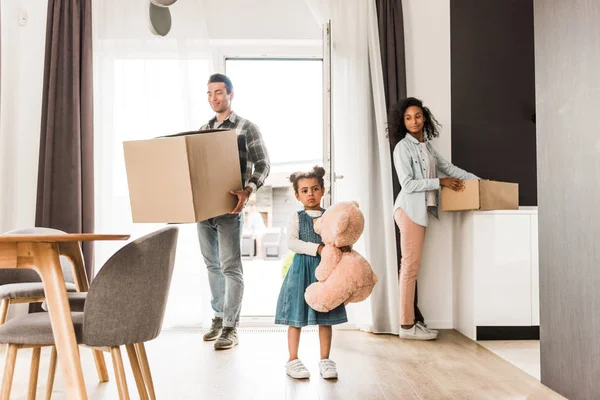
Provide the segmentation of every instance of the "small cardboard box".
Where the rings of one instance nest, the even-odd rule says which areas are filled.
[[[148,140],[128,141],[123,144],[131,208],[133,223],[190,223],[204,220],[231,212],[237,203],[237,198],[230,194],[230,190],[241,190],[242,186],[237,137],[235,130],[212,130],[188,132]]]
[[[441,193],[442,211],[448,211],[485,210],[515,210],[519,208],[518,199],[518,184],[485,180],[468,180],[464,182],[465,187],[463,191],[457,192],[443,186]]]

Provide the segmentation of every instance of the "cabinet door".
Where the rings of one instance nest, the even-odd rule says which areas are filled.
[[[475,264],[475,291],[476,295],[475,314],[475,320],[476,326],[531,326],[532,315],[531,310],[531,268],[530,215],[503,214],[489,215],[482,214],[475,217],[475,244],[474,248]]]
[[[532,323],[533,326],[540,326],[539,290],[539,258],[538,235],[538,215],[531,215],[531,285],[532,289],[531,294],[532,295],[531,299],[532,309],[531,307]]]

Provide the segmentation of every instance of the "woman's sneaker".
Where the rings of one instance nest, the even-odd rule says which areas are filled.
[[[310,377],[310,373],[309,372],[304,365],[299,359],[288,362],[285,367],[286,369],[286,374],[293,378],[298,379],[306,379]]]
[[[324,359],[319,362],[319,367],[320,373],[324,379],[337,379],[338,375],[335,362],[329,359]]]
[[[401,326],[399,336],[404,339],[419,340],[433,340],[437,338],[438,334],[431,331],[420,324],[415,324],[414,326],[408,329],[403,329]]]
[[[419,321],[415,323],[419,325],[420,325],[428,331],[433,333],[438,334],[438,330],[432,329],[427,326],[428,325],[423,322]]]

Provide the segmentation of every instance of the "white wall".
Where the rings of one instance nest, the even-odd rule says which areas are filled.
[[[322,29],[312,14],[305,0],[204,0],[204,7],[206,14],[206,22],[213,60],[213,65],[217,71],[225,72],[224,63],[225,58],[263,57],[286,58],[322,58]]]
[[[47,0],[11,0],[1,2],[2,58],[0,152],[0,232],[19,227],[33,226],[35,221],[35,207],[36,201],[42,92]],[[19,10],[27,12],[27,23],[23,26],[19,26]]]
[[[307,5],[305,0],[205,0],[204,4],[207,18],[207,28],[210,37],[215,39],[250,40],[321,40],[320,28]]]
[[[418,97],[429,108],[443,127],[439,137],[432,143],[442,156],[450,160],[451,151],[450,54],[450,15],[449,0],[403,0],[406,55],[407,90],[409,96]],[[451,214],[440,213],[440,221],[430,216],[426,236],[422,267],[418,280],[419,306],[428,324],[433,327],[442,328],[452,328],[453,314],[452,277],[453,257],[452,249],[453,243],[452,236],[453,218]]]

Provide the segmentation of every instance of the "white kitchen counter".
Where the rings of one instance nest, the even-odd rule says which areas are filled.
[[[508,336],[512,334],[530,336],[539,327],[539,279],[537,227],[537,207],[522,207],[518,210],[476,211],[455,213],[453,243],[454,268],[453,273],[453,318],[454,328],[474,340],[481,339],[482,332],[494,332],[501,339],[517,338]]]

